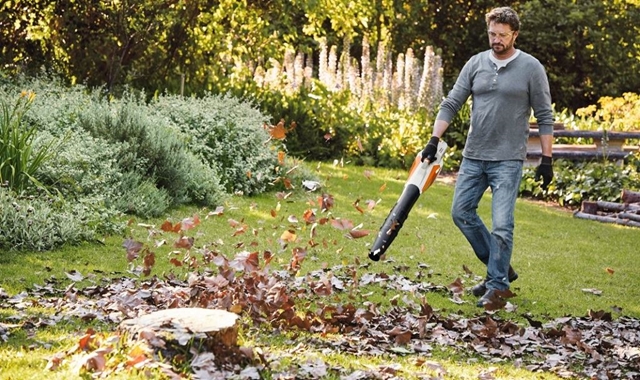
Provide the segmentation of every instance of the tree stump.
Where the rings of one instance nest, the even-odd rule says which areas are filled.
[[[584,213],[588,214],[597,215],[599,208],[596,202],[588,201],[583,201],[581,205],[581,211]]]
[[[238,327],[236,323],[239,316],[233,313],[221,310],[198,308],[178,308],[157,311],[135,318],[122,321],[118,327],[118,331],[126,334],[128,341],[133,342],[145,339],[156,351],[161,351],[165,357],[171,357],[178,353],[190,352],[191,347],[196,347],[198,351],[213,352],[217,364],[231,363],[238,362],[240,351],[237,345]]]
[[[640,192],[634,191],[627,189],[623,189],[621,194],[621,198],[624,203],[640,203]]]

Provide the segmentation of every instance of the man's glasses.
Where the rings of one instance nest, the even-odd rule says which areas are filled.
[[[512,36],[514,32],[502,33],[498,33],[491,31],[487,31],[487,33],[490,39],[494,39],[497,37],[502,40]]]

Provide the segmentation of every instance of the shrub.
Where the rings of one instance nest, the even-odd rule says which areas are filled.
[[[363,115],[365,125],[361,133],[354,133],[348,148],[349,157],[359,163],[392,168],[407,168],[411,166],[416,154],[424,148],[432,130],[432,117],[424,110],[412,113],[401,110],[377,109],[373,107]]]
[[[267,91],[257,90],[254,94],[263,112],[272,116],[277,120],[283,120],[290,126],[284,143],[286,151],[291,155],[300,158],[320,161],[343,157],[346,152],[348,143],[361,134],[362,128],[365,124],[356,111],[349,108],[349,93],[345,91],[335,93],[326,90],[322,85],[318,84],[312,92],[303,87],[297,92],[289,93],[272,90]]]
[[[554,165],[554,180],[545,193],[541,190],[538,183],[534,180],[535,168],[527,168],[524,172],[520,187],[521,195],[553,200],[563,206],[572,207],[579,207],[583,201],[602,201],[619,202],[622,189],[640,189],[640,155],[636,153],[626,160],[623,165],[615,165],[605,161],[581,162],[573,162],[566,160],[555,160]]]
[[[227,197],[219,182],[218,175],[185,146],[186,137],[177,130],[172,129],[170,123],[151,114],[145,102],[128,93],[120,100],[106,98],[100,89],[90,90],[82,86],[65,86],[54,77],[27,78],[20,76],[15,78],[14,86],[39,90],[38,101],[33,103],[31,112],[25,115],[25,123],[38,130],[39,141],[43,143],[59,136],[68,137],[56,151],[56,155],[40,169],[37,175],[44,184],[72,199],[99,199],[106,205],[132,205],[142,196],[131,189],[143,189],[148,199],[165,199],[167,206],[191,202],[204,205],[218,205]],[[121,210],[129,212],[134,209],[145,215],[154,215],[158,213],[161,202],[144,202],[134,208],[126,207]],[[140,177],[137,182],[146,186],[132,188],[131,172]],[[158,189],[157,196],[150,196],[149,178]],[[134,196],[131,200],[116,198],[121,196]],[[130,179],[125,183],[119,183],[125,178]],[[149,210],[144,210],[144,205],[150,206]]]
[[[122,233],[124,229],[124,223],[114,223],[115,213],[105,208],[86,202],[67,202],[59,197],[53,197],[42,193],[37,196],[19,196],[13,191],[5,187],[0,187],[0,248],[5,249],[45,251],[67,244],[72,244],[94,240],[99,234]]]
[[[152,180],[143,178],[136,173],[129,172],[123,174],[115,190],[115,194],[107,204],[118,210],[145,218],[158,217],[170,207],[171,203],[171,198],[165,189],[158,188]]]
[[[215,172],[201,162],[187,147],[184,136],[171,128],[166,121],[149,114],[147,106],[131,98],[126,98],[121,101],[98,105],[90,112],[84,112],[78,116],[78,125],[90,132],[92,136],[116,147],[117,153],[116,160],[121,173],[135,173],[142,178],[152,181],[159,189],[163,189],[169,197],[170,205],[193,203],[209,206],[218,204],[225,199],[225,194],[218,182]],[[122,194],[131,194],[129,191]],[[146,181],[139,180],[141,184]]]
[[[628,92],[619,97],[612,97],[606,96],[598,99],[599,107],[592,105],[577,110],[575,114],[579,116],[584,120],[591,121],[591,124],[597,125],[599,129],[615,131],[627,131],[640,130],[640,94]]]
[[[104,140],[95,138],[81,128],[69,132],[67,137],[60,145],[52,159],[46,162],[38,169],[37,176],[42,184],[49,188],[54,189],[67,199],[76,200],[87,198],[93,198],[98,196],[104,199],[111,199],[114,195],[113,189],[117,184],[120,174],[116,159],[118,152],[115,146],[107,144]],[[46,141],[50,135],[49,131],[40,132],[41,141]]]
[[[278,117],[292,125],[284,143],[288,153],[294,156],[312,160],[345,159],[360,164],[393,168],[406,168],[410,166],[415,156],[424,146],[432,129],[433,118],[430,111],[423,108],[416,110],[405,110],[394,107],[382,107],[376,103],[361,104],[355,101],[353,95],[347,91],[332,92],[327,90],[321,83],[314,83],[313,90],[304,87],[293,93],[267,92],[256,91],[256,97],[264,112]]]
[[[268,134],[264,127],[268,120],[259,110],[249,103],[230,96],[219,96],[208,94],[200,98],[187,98],[170,95],[159,96],[149,104],[148,111],[180,132],[190,150],[203,159],[215,172],[220,177],[220,182],[228,192],[240,192],[247,195],[259,193],[266,190],[275,177],[274,169],[277,164],[277,155],[270,147]]]

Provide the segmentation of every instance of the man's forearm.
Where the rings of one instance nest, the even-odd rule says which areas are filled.
[[[436,120],[434,124],[433,131],[432,135],[441,138],[445,132],[448,127],[449,123],[443,120]]]
[[[543,156],[545,156],[552,157],[553,143],[553,135],[540,135],[541,151]]]

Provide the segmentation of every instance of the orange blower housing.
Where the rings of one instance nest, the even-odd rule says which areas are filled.
[[[369,254],[369,258],[374,261],[379,261],[381,257],[386,251],[397,235],[407,218],[412,208],[422,193],[428,189],[434,182],[442,167],[442,160],[448,145],[444,141],[440,141],[438,145],[436,155],[434,161],[430,162],[422,162],[422,154],[418,153],[410,169],[408,178],[402,193],[398,200],[383,223],[371,248]]]

